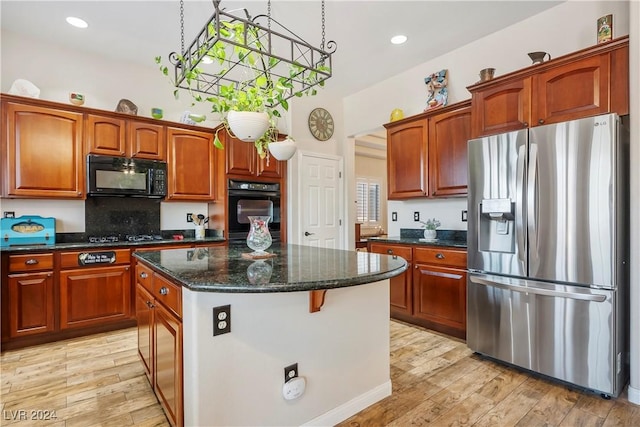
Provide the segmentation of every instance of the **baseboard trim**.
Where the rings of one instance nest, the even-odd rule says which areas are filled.
[[[628,389],[628,398],[630,402],[636,404],[636,405],[640,405],[640,389],[629,386]]]
[[[388,381],[332,410],[318,417],[303,424],[303,426],[307,427],[333,426],[343,421],[373,404],[392,394],[392,384],[390,379]]]

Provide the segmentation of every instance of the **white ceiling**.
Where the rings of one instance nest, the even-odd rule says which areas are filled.
[[[333,77],[327,81],[325,90],[342,97],[349,95],[481,37],[499,30],[556,5],[562,1],[366,1],[362,0],[350,1],[326,0],[326,40],[336,40],[338,48],[333,58]],[[1,0],[0,7],[2,29],[25,34],[74,49],[100,53],[115,60],[131,61],[156,68],[153,57],[160,55],[164,58],[171,52],[180,50],[179,0],[133,1],[26,1]],[[319,45],[321,39],[320,0],[289,1],[272,0],[272,16],[312,45]],[[213,12],[212,0],[186,0],[184,8],[185,42],[190,43],[197,32],[206,24]],[[266,12],[266,1],[249,0],[241,1],[223,0],[221,6],[229,10],[245,7],[252,17]],[[71,15],[82,18],[90,24],[88,29],[80,30],[67,25],[64,18]],[[407,35],[409,39],[403,46],[390,45],[390,37],[399,33]]]

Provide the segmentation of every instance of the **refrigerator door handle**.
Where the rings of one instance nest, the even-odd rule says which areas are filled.
[[[526,146],[522,145],[518,149],[516,176],[516,193],[515,216],[516,237],[518,249],[518,259],[523,262],[526,262],[525,245],[524,211],[524,166],[526,158]]]
[[[513,291],[521,293],[541,295],[555,297],[559,297],[577,300],[600,302],[604,302],[606,299],[606,295],[566,292],[541,288],[533,286],[522,286],[515,284],[505,282],[494,276],[488,279],[478,276],[471,275],[470,280],[475,283],[479,284]]]
[[[527,182],[527,226],[529,246],[529,263],[530,269],[537,264],[538,260],[537,224],[536,199],[537,184],[538,160],[538,146],[534,143],[530,143],[530,149],[529,164]]]

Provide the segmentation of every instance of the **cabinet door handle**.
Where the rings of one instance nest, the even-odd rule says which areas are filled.
[[[140,276],[142,279],[146,279],[148,276],[149,275],[145,272],[141,272],[140,275]]]
[[[446,257],[441,253],[437,253],[436,256],[437,259],[443,259]]]
[[[36,259],[29,259],[25,261],[26,266],[27,265],[36,265],[40,262]]]
[[[167,295],[169,292],[168,288],[164,287],[162,287],[159,291],[160,294],[163,295]]]
[[[539,119],[538,122],[540,124],[544,124],[545,122],[545,120],[543,119]]]

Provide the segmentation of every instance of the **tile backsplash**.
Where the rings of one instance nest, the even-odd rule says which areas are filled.
[[[85,202],[85,233],[90,236],[97,235],[119,234],[123,235],[132,234],[160,234],[160,200],[134,197],[89,197]]]

